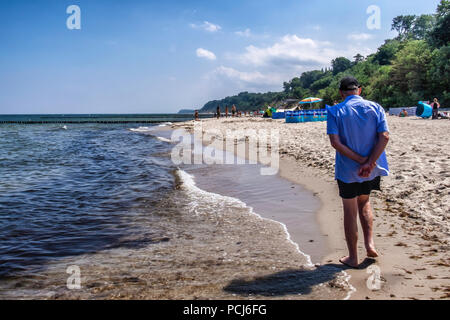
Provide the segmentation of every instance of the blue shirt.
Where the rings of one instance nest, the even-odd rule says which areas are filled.
[[[327,134],[333,134],[338,135],[342,143],[358,154],[364,157],[369,157],[378,140],[378,133],[389,132],[384,109],[379,104],[366,100],[357,95],[348,96],[345,101],[337,105],[327,108]],[[376,166],[368,178],[363,178],[358,176],[360,164],[336,151],[335,174],[335,178],[346,183],[362,182],[371,180],[379,176],[388,176],[389,170],[386,155],[384,151],[376,162]]]

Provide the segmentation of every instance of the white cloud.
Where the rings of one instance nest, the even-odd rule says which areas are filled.
[[[251,32],[250,29],[246,28],[248,29],[246,29],[243,31],[238,31],[234,33],[237,35],[243,37],[249,37],[251,36]]]
[[[190,24],[190,27],[194,29],[201,29],[208,32],[212,32],[211,33],[219,31],[222,28],[218,25],[214,24],[207,21],[204,21],[203,24],[198,24],[200,25],[194,24]]]
[[[277,42],[271,46],[262,48],[251,45],[246,48],[246,52],[239,56],[238,58],[242,63],[257,66],[277,65],[278,66],[290,66],[305,67],[312,66],[316,67],[321,66],[328,65],[333,58],[339,56],[337,52],[331,46],[330,42],[322,42],[307,38],[301,38],[296,35],[285,35]]]
[[[374,49],[355,44],[350,41],[346,44],[337,44],[306,38],[302,38],[296,35],[285,35],[272,43],[264,46],[253,45],[246,47],[244,51],[239,53],[223,53],[227,61],[227,66],[221,66],[215,69],[205,76],[205,81],[215,88],[215,92],[223,92],[224,96],[230,93],[242,91],[261,92],[282,90],[283,81],[288,81],[295,77],[300,76],[302,72],[329,67],[332,59],[342,56],[351,59],[357,52],[365,56],[371,53]]]
[[[283,78],[280,78],[280,74],[272,73],[268,72],[268,73],[261,72],[256,70],[244,71],[222,65],[203,76],[205,83],[208,83],[208,87],[212,90],[218,93],[223,92],[218,96],[223,96],[235,94],[242,91],[259,92],[274,91],[278,91],[282,90]]]
[[[216,60],[216,55],[212,52],[208,50],[202,48],[198,48],[196,51],[196,53],[197,57],[209,59],[207,60]]]
[[[354,33],[349,35],[348,34],[348,39],[355,41],[365,41],[371,39],[373,36],[371,34],[363,33]]]
[[[230,67],[220,66],[214,70],[214,74],[225,76],[229,78],[248,83],[255,84],[264,84],[269,85],[280,84],[278,77],[274,77],[273,75],[265,75],[258,71],[246,72],[241,71],[234,69]]]

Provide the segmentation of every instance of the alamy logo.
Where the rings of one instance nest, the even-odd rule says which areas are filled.
[[[66,19],[66,25],[69,30],[80,30],[81,28],[81,10],[79,6],[75,5],[71,5],[67,7],[66,12],[66,13],[71,15]]]
[[[68,266],[65,272],[71,275],[68,277],[66,285],[69,290],[77,289],[81,289],[81,272],[79,266],[75,265],[71,265],[73,266]]]
[[[367,272],[371,274],[367,280],[366,282],[367,288],[373,291],[380,290],[381,286],[381,271],[379,267],[375,265],[370,265],[372,266],[368,267]]]
[[[375,5],[372,5],[367,8],[366,13],[370,15],[366,23],[368,29],[371,30],[377,30],[381,29],[381,8]]]
[[[258,162],[264,166],[260,170],[261,175],[274,175],[278,173],[279,167],[279,131],[262,129],[256,130],[251,129],[245,130],[227,130],[224,132],[218,129],[211,129],[203,131],[201,122],[194,125],[194,131],[193,135],[181,129],[174,130],[172,134],[171,141],[178,144],[172,149],[171,156],[171,160],[175,165],[186,164],[225,164],[229,165],[252,164],[257,164]]]

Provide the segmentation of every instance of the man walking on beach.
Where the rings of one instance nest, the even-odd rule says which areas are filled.
[[[381,176],[387,176],[389,172],[386,156],[384,151],[389,140],[389,133],[384,109],[376,103],[365,100],[360,96],[362,88],[353,76],[342,79],[339,90],[344,102],[328,108],[327,119],[327,133],[330,138],[331,145],[336,149],[335,178],[339,188],[339,194],[342,199],[344,212],[344,226],[349,255],[340,259],[341,263],[354,268],[359,265],[357,248],[358,232],[357,223],[358,213],[364,236],[364,242],[368,257],[378,257],[373,240],[373,215],[370,203],[370,194],[372,190],[380,190],[380,184]]]

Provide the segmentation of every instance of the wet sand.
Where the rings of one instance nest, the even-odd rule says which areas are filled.
[[[252,208],[254,212],[263,217],[283,223],[286,227],[292,241],[298,245],[302,252],[307,253],[312,264],[320,262],[327,253],[327,238],[322,234],[316,219],[316,212],[320,205],[320,201],[308,190],[294,182],[290,182],[277,175],[261,176],[260,171],[261,165],[210,165],[186,170],[195,176],[197,186],[204,190],[239,199]]]
[[[450,200],[450,149],[448,139],[435,139],[449,129],[450,122],[444,120],[434,121],[412,118],[402,119],[395,117],[388,117],[391,133],[391,141],[387,150],[391,171],[391,176],[383,180],[382,187],[383,191],[374,193],[372,199],[375,216],[374,226],[376,246],[381,256],[375,260],[365,260],[361,270],[346,270],[351,276],[350,282],[356,289],[351,299],[448,299],[450,291],[449,226]],[[347,253],[343,229],[341,204],[334,179],[334,151],[329,145],[328,138],[325,133],[326,123],[286,124],[281,120],[277,121],[257,118],[243,118],[239,119],[202,120],[203,129],[207,130],[212,128],[226,130],[274,128],[280,130],[281,175],[291,181],[302,185],[313,192],[322,201],[317,217],[322,231],[328,238],[328,253],[322,260],[323,265],[337,263],[338,259]],[[375,267],[379,268],[381,275],[380,289],[376,290],[369,289],[367,281],[374,271]],[[364,259],[363,245],[360,240],[360,262]],[[192,121],[177,126],[192,129]]]

